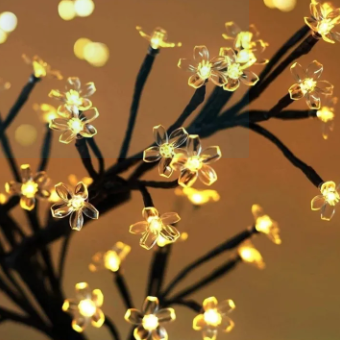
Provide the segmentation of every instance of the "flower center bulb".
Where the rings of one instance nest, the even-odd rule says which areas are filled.
[[[47,72],[46,71],[46,65],[37,61],[33,61],[32,65],[33,65],[34,72],[34,76],[37,78],[41,78],[46,76]]]
[[[152,217],[148,219],[149,227],[150,231],[154,233],[159,233],[163,227],[163,224],[159,218],[155,217]]]
[[[187,159],[186,166],[189,170],[193,171],[197,171],[202,168],[203,165],[201,160],[200,160],[199,156],[193,156]]]
[[[340,200],[340,197],[338,193],[334,190],[330,190],[324,194],[325,198],[327,201],[331,206],[335,206]]]
[[[256,58],[253,52],[250,50],[243,49],[237,53],[237,62],[241,64],[245,64],[251,61],[251,63],[252,63],[256,62]]]
[[[317,83],[316,82],[316,81],[311,78],[307,78],[303,80],[300,86],[301,86],[301,91],[302,89],[303,94],[314,91],[315,88]]]
[[[144,329],[148,331],[152,331],[156,329],[158,327],[159,323],[158,319],[155,315],[151,314],[149,315],[145,315],[143,318],[142,324]]]
[[[173,145],[168,143],[164,143],[164,144],[160,146],[160,153],[163,158],[172,158],[174,154],[174,147]]]
[[[234,64],[229,65],[226,74],[227,72],[228,77],[235,80],[240,78],[241,75],[242,77],[243,72],[240,67],[240,64],[236,63],[232,63]]]
[[[211,74],[211,66],[212,66],[210,62],[208,61],[203,60],[203,61],[199,63],[198,68],[198,74],[200,77],[200,78],[204,80],[209,78]]]
[[[73,118],[69,120],[68,125],[72,131],[73,133],[77,134],[83,130],[83,122],[78,118]]]
[[[321,35],[326,35],[330,33],[330,32],[334,27],[334,25],[331,19],[325,19],[320,23],[318,25],[318,33]]]
[[[79,302],[78,308],[81,315],[85,317],[91,317],[95,314],[96,310],[96,306],[94,302],[93,301],[89,299],[86,299]]]
[[[110,270],[114,272],[118,271],[121,263],[120,259],[116,252],[112,251],[109,251],[105,253],[104,258],[104,262],[105,268]]]
[[[66,94],[66,98],[67,104],[71,106],[75,106],[77,107],[82,105],[82,99],[78,91],[70,89]]]
[[[211,326],[215,326],[215,327],[221,324],[222,318],[220,314],[216,309],[210,309],[204,313],[204,319],[207,324]]]
[[[237,36],[237,38],[235,46],[238,49],[242,48],[245,49],[249,49],[253,46],[252,41],[253,34],[250,32],[240,32]]]
[[[267,215],[265,215],[258,218],[257,217],[256,224],[256,230],[262,232],[266,234],[269,234],[270,230],[272,226],[272,222],[271,218]]]
[[[74,210],[78,210],[82,208],[83,207],[85,202],[84,198],[83,198],[79,196],[74,196],[71,201],[71,204],[74,209]]]
[[[321,121],[326,122],[330,121],[334,119],[335,115],[331,108],[325,106],[321,108],[322,109],[317,111],[317,116]]]
[[[23,195],[29,198],[33,198],[37,192],[38,190],[38,184],[31,180],[24,183],[22,184],[21,189],[22,195]]]

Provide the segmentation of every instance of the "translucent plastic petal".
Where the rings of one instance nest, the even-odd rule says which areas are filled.
[[[89,82],[88,84],[87,82],[81,92],[82,96],[86,98],[91,96],[96,92],[96,88],[94,83],[93,82]]]
[[[170,165],[172,161],[172,159],[170,158],[162,158],[159,163],[158,165],[158,169],[159,175],[163,177],[168,178],[172,175],[173,171],[172,167]]]
[[[159,307],[159,301],[157,297],[147,296],[143,304],[142,311],[142,312],[147,315],[150,314],[154,314],[158,311]]]
[[[145,232],[142,237],[140,241],[140,246],[148,250],[149,250],[156,244],[158,236],[158,234],[150,232]]]
[[[231,48],[220,48],[219,55],[225,57],[227,64],[232,64],[236,61],[237,57],[234,50]]]
[[[204,319],[204,315],[202,314],[200,314],[196,316],[193,321],[193,329],[197,331],[199,331],[203,329],[206,325],[206,323]]]
[[[202,150],[201,143],[200,139],[198,135],[189,135],[187,143],[187,151],[189,156],[193,156],[200,155],[200,154]]]
[[[56,192],[60,198],[66,202],[70,200],[71,199],[73,195],[72,194],[68,188],[65,184],[60,182],[56,185],[55,186]]]
[[[243,83],[248,86],[253,86],[259,81],[259,77],[253,72],[249,70],[244,70],[243,73],[242,77],[240,78]]]
[[[261,206],[257,204],[253,204],[251,208],[252,212],[253,215],[255,220],[260,217],[264,215],[264,212]]]
[[[320,95],[315,91],[308,93],[305,95],[307,104],[308,105],[310,109],[315,110],[320,109],[321,103]]]
[[[325,197],[322,195],[318,195],[313,198],[311,202],[311,209],[315,211],[318,210],[320,210],[326,202]]]
[[[64,118],[56,118],[51,120],[49,126],[52,130],[59,131],[64,131],[69,129],[68,124],[68,120]]]
[[[200,156],[203,162],[203,163],[208,164],[215,162],[221,158],[221,151],[219,147],[220,146],[212,146],[203,150]]]
[[[96,305],[97,307],[101,307],[103,305],[104,301],[104,296],[101,290],[99,289],[94,289],[92,293],[92,300]]]
[[[169,144],[171,144],[176,148],[184,144],[186,141],[188,137],[188,134],[184,127],[180,127],[172,132],[169,137]]]
[[[101,309],[97,309],[95,314],[92,316],[91,321],[92,326],[99,328],[104,324],[105,320],[105,316],[102,310]]]
[[[164,308],[158,311],[157,311],[156,315],[158,318],[160,323],[165,322],[170,322],[175,320],[176,318],[175,310],[172,308]]]
[[[223,87],[224,90],[232,92],[236,91],[239,88],[240,84],[240,80],[238,79],[234,79],[228,78],[228,81]]]
[[[5,186],[5,189],[7,193],[12,195],[17,194],[21,194],[21,183],[18,183],[14,181],[9,181],[11,182],[7,182]]]
[[[221,327],[223,332],[228,333],[232,330],[235,326],[234,322],[227,316],[222,316],[222,318],[220,326]]]
[[[292,75],[294,78],[298,83],[305,79],[306,77],[306,73],[304,69],[302,67],[298,62],[295,62],[290,68]]]
[[[200,170],[199,171],[199,178],[203,184],[210,186],[211,185],[217,180],[217,175],[214,169],[208,165],[204,164]]]
[[[84,207],[82,208],[83,214],[87,216],[89,218],[94,219],[98,219],[99,217],[99,213],[97,209],[91,204],[87,202],[84,202]]]
[[[57,111],[60,116],[67,119],[70,119],[72,114],[68,108],[64,105],[61,105],[59,106]]]
[[[154,139],[157,145],[159,145],[159,146],[165,143],[168,143],[168,138],[167,133],[165,129],[162,125],[158,125],[153,128]]]
[[[161,155],[159,151],[159,147],[158,146],[154,146],[149,148],[145,150],[144,149],[143,158],[144,162],[151,163],[151,162],[155,162],[161,159]]]
[[[214,297],[208,297],[210,298],[206,298],[203,302],[203,307],[204,311],[206,311],[210,309],[214,309],[217,308],[218,304],[218,302],[216,298]]]
[[[160,217],[164,225],[171,225],[177,223],[181,220],[180,216],[175,212],[169,212],[162,214],[161,217]]]
[[[72,213],[70,217],[70,226],[72,229],[73,230],[79,231],[82,229],[84,222],[84,218],[81,208],[80,210],[74,211]]]
[[[217,338],[217,333],[218,333],[217,329],[212,328],[208,328],[208,327],[204,329],[203,328],[202,335],[204,340],[216,340]]]
[[[144,329],[142,325],[141,325],[136,328],[135,329],[133,334],[135,339],[138,340],[148,340],[149,338],[150,332]]]
[[[97,131],[95,127],[92,125],[90,124],[86,124],[83,126],[83,130],[79,133],[82,137],[86,138],[90,138],[94,137],[97,133]]]
[[[310,5],[310,12],[314,18],[318,20],[322,19],[322,4],[314,1],[312,1]]]
[[[87,187],[83,182],[79,182],[76,186],[74,190],[75,195],[79,196],[84,199],[87,199],[88,197],[88,191]]]
[[[20,205],[22,209],[30,211],[34,209],[36,200],[34,197],[31,197],[21,196],[20,201]]]
[[[218,71],[212,71],[211,73],[210,80],[217,86],[222,87],[226,82],[227,84],[228,79],[225,73]]]
[[[294,84],[289,88],[290,98],[293,100],[297,100],[301,99],[304,95],[299,84]]]
[[[39,171],[41,172],[37,172],[33,177],[33,181],[39,185],[37,186],[41,186],[40,187],[44,185],[48,182],[49,179],[46,172],[44,171]]]
[[[157,329],[152,332],[152,340],[166,340],[168,339],[168,335],[166,329],[162,326],[158,326]]]
[[[83,98],[82,98],[82,102],[80,106],[79,104],[79,110],[84,111],[85,111],[91,108],[92,104],[92,103],[89,99]]]
[[[24,183],[32,179],[32,172],[29,165],[27,164],[23,164],[25,165],[21,165],[21,178],[23,183]]]
[[[222,36],[226,39],[232,39],[236,37],[239,32],[240,34],[241,30],[237,24],[233,22],[226,22],[225,24],[226,32],[227,33]]]
[[[89,321],[89,319],[79,315],[79,316],[74,319],[73,319],[72,323],[72,327],[75,331],[79,333],[83,332],[86,327],[86,326]]]
[[[198,172],[196,171],[191,171],[187,169],[186,169],[182,171],[179,177],[178,183],[183,187],[191,187],[196,181],[198,176]]]
[[[324,95],[332,95],[333,93],[334,86],[329,82],[325,80],[320,80],[322,81],[318,81],[315,90],[320,93]]]
[[[65,98],[65,95],[58,90],[51,90],[49,94],[47,95],[51,98],[57,99],[58,100],[62,100],[62,102]]]
[[[94,120],[99,116],[99,112],[98,112],[97,108],[93,107],[87,110],[82,112],[82,120],[87,122],[88,123],[92,122]]]
[[[310,17],[304,17],[304,21],[313,31],[317,31],[318,22],[314,19],[316,18]]]
[[[91,299],[91,291],[87,282],[80,282],[75,285],[76,296],[78,300]]]
[[[204,85],[205,81],[205,80],[200,77],[199,74],[195,74],[190,77],[189,76],[188,85],[196,89],[199,88]]]
[[[236,308],[235,304],[233,300],[227,299],[229,300],[225,300],[218,303],[218,308],[219,312],[223,315],[231,312],[232,311]]]
[[[51,208],[52,216],[56,218],[62,218],[66,217],[71,214],[71,213],[73,210],[72,206],[70,206],[64,203],[60,203],[62,204],[54,204]]]
[[[157,209],[153,207],[145,207],[142,212],[142,216],[147,220],[151,217],[158,217],[159,215],[159,213]]]
[[[192,66],[192,61],[188,60],[190,59],[180,58],[182,59],[179,59],[177,66],[182,69],[187,70],[185,71],[196,72],[197,70],[197,69],[193,64]]]
[[[63,304],[62,306],[62,310],[65,312],[71,312],[75,311],[78,307],[78,304],[76,300],[72,299],[66,299]]]
[[[142,234],[147,230],[148,224],[146,221],[140,221],[142,222],[138,222],[130,226],[129,231],[130,233],[135,234]]]
[[[211,67],[213,71],[219,71],[224,70],[226,69],[228,64],[226,58],[222,56],[219,56],[214,58],[210,61],[212,66]]]
[[[182,153],[176,153],[176,149],[175,151],[175,155],[176,154],[172,161],[170,165],[174,170],[179,171],[183,170],[187,161],[187,155],[181,152]]]
[[[125,320],[134,325],[139,325],[142,323],[143,315],[140,311],[134,308],[129,308],[131,309],[128,309],[125,315]]]
[[[335,213],[335,206],[332,206],[328,204],[325,204],[321,209],[321,219],[329,221],[331,220]]]
[[[196,62],[200,62],[204,60],[207,61],[209,61],[210,57],[209,52],[206,46],[202,45],[198,46],[195,46],[194,51],[194,59]]]
[[[74,133],[70,130],[68,130],[64,131],[61,135],[60,134],[59,141],[63,143],[68,144],[73,141],[76,137],[76,134]]]
[[[165,226],[161,229],[160,234],[165,240],[170,242],[174,242],[180,237],[180,233],[177,228],[173,227],[169,225],[163,225]]]
[[[306,70],[306,74],[307,78],[311,78],[315,80],[319,79],[323,71],[323,65],[316,60],[313,61],[313,62],[309,64]]]

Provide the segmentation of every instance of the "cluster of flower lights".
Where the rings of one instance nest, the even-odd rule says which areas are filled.
[[[148,163],[158,162],[158,175],[168,178],[178,171],[178,183],[182,189],[176,189],[177,194],[187,196],[193,205],[199,206],[211,201],[219,201],[219,194],[212,190],[199,190],[192,188],[198,178],[204,185],[209,186],[216,182],[217,176],[211,165],[222,157],[219,146],[213,146],[203,149],[198,135],[191,135],[182,127],[170,131],[159,125],[153,128],[155,144],[144,151],[143,160]],[[236,91],[242,83],[248,86],[254,86],[259,80],[258,76],[248,69],[253,65],[266,64],[268,60],[260,56],[269,44],[258,38],[258,33],[252,25],[249,31],[244,31],[229,21],[226,25],[227,33],[222,36],[232,43],[232,47],[222,47],[218,57],[211,58],[206,46],[196,46],[194,50],[194,62],[189,62],[185,59],[180,59],[178,65],[192,73],[188,82],[191,87],[198,88],[204,85],[208,80],[227,91]],[[45,172],[32,173],[28,164],[21,165],[21,182],[13,181],[6,183],[6,193],[20,196],[20,205],[24,210],[34,210],[37,198],[48,198],[54,203],[51,208],[52,216],[56,218],[69,217],[71,229],[80,231],[84,223],[84,215],[91,219],[98,219],[100,213],[89,201],[88,186],[92,181],[78,181],[74,175],[71,180],[74,191],[62,183],[57,184],[52,194],[47,188],[49,178]],[[66,144],[81,138],[91,138],[98,132],[91,123],[100,115],[89,98],[96,90],[94,83],[87,83],[82,87],[79,78],[72,77],[67,79],[66,91],[52,90],[48,96],[62,102],[57,109],[48,104],[35,105],[34,109],[41,115],[43,120],[49,123],[50,128],[61,132],[59,141]],[[333,97],[333,85],[326,81],[319,79],[323,70],[323,65],[314,60],[305,71],[297,62],[290,67],[296,82],[289,89],[290,99],[297,100],[304,97],[309,108],[316,111],[316,116],[324,123],[323,137],[328,138],[328,132],[333,129],[334,107],[337,99]],[[180,232],[175,225],[181,220],[176,211],[160,214],[154,206],[146,206],[142,212],[144,220],[131,225],[129,229],[130,233],[140,235],[140,246],[149,250],[157,245],[161,247],[180,239]],[[160,308],[158,297],[147,296],[141,311],[133,308],[126,311],[125,320],[136,326],[133,334],[136,340],[157,339],[168,339],[164,324],[176,320],[174,308]],[[91,292],[86,282],[76,284],[76,300],[66,300],[62,309],[75,315],[72,326],[77,332],[82,332],[89,323],[96,327],[101,327],[105,321],[105,315],[101,309],[104,299],[102,292],[97,289]],[[227,314],[236,308],[234,303],[231,299],[219,303],[213,296],[204,300],[202,312],[193,319],[193,329],[202,332],[204,339],[216,339],[218,331],[227,332],[233,330],[234,324]],[[326,41],[332,43],[340,38],[339,26],[340,20],[340,13],[327,3],[322,5],[313,0],[311,6],[312,17],[304,19],[312,30]],[[103,268],[118,273],[123,262],[131,250],[130,246],[118,241],[111,250],[95,254],[89,267],[93,273]],[[311,203],[312,210],[321,210],[321,219],[330,220],[335,212],[335,206],[340,202],[340,188],[331,180],[320,185],[321,195],[316,196]],[[264,234],[275,244],[282,244],[277,223],[264,213],[260,206],[253,204],[254,227],[256,232]],[[249,240],[239,246],[236,257],[263,270],[265,265],[261,254]],[[152,49],[180,46],[182,44],[167,42],[167,35],[165,30],[158,28],[149,36],[138,26],[139,34],[149,41]],[[61,79],[61,74],[38,57],[29,60],[25,55],[24,59],[33,66],[34,76],[38,78],[49,76]],[[0,195],[0,205],[7,200],[7,196]],[[65,1],[76,7],[78,1]],[[321,103],[321,95],[326,95],[326,101]]]

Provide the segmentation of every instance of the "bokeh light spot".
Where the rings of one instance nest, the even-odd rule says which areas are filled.
[[[85,59],[84,54],[85,47],[92,41],[86,38],[80,38],[75,42],[74,47],[74,53],[78,59],[84,60]]]
[[[15,14],[11,12],[4,12],[0,14],[0,29],[4,30],[3,31],[8,33],[14,31],[17,26],[17,18]]]
[[[76,0],[74,3],[74,9],[76,14],[81,17],[86,17],[90,15],[91,15],[94,10],[95,6],[94,2],[91,0]]]
[[[85,60],[89,62],[92,66],[99,67],[100,67],[104,66],[107,62],[109,58],[109,50],[107,46],[105,44],[97,42],[94,42],[87,44],[84,49],[84,56]]]
[[[15,139],[20,145],[25,146],[29,146],[33,144],[36,140],[37,136],[37,131],[35,127],[31,125],[27,124],[21,124],[15,131]]]
[[[58,12],[61,18],[64,20],[69,21],[67,20],[72,20],[76,15],[75,9],[74,2],[70,0],[63,0],[59,3],[58,8]]]

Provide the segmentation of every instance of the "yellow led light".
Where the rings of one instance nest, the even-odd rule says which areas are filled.
[[[78,59],[84,60],[85,58],[84,54],[85,52],[85,48],[90,42],[91,44],[91,40],[90,40],[86,38],[80,38],[75,42],[74,47],[74,53]]]
[[[0,14],[0,29],[8,33],[14,31],[17,26],[17,18],[15,14],[11,12],[4,12]]]
[[[33,105],[33,109],[38,113],[42,121],[46,123],[49,123],[54,119],[58,117],[57,110],[54,106],[44,103],[42,104],[35,104]]]
[[[150,315],[145,315],[143,318],[142,324],[145,330],[149,331],[153,331],[154,330],[158,327],[159,323],[157,316],[156,316],[152,314],[148,314]]]
[[[217,191],[213,190],[199,190],[192,188],[176,188],[175,190],[175,194],[179,196],[186,196],[190,201],[192,203],[195,205],[203,205],[211,201],[215,202],[219,201],[220,197]]]
[[[182,43],[173,43],[167,42],[167,31],[160,27],[155,28],[151,35],[149,35],[143,31],[141,27],[140,26],[136,26],[136,28],[140,35],[144,38],[150,42],[150,46],[154,49],[156,50],[160,48],[167,48],[178,47],[182,46]]]
[[[74,10],[77,16],[84,17],[90,16],[93,12],[95,8],[95,5],[93,1],[91,0],[75,0],[74,5]]]
[[[98,67],[102,67],[103,66],[108,62],[110,54],[109,52],[109,48],[105,44],[97,42],[89,42],[84,48],[84,59],[89,62],[92,66]]]
[[[329,107],[326,106],[322,106],[320,110],[317,111],[317,116],[321,121],[325,122],[325,123],[330,121],[334,119],[335,115],[333,109]]]
[[[209,309],[211,310],[207,310],[204,314],[204,319],[205,321],[208,325],[216,327],[221,324],[222,318],[221,316],[216,309]]]
[[[5,204],[8,200],[7,196],[5,194],[1,193],[0,194],[0,203],[1,205]]]
[[[63,20],[68,21],[74,19],[76,15],[74,3],[72,0],[62,0],[58,5],[58,11],[59,15]]]
[[[238,249],[238,253],[244,262],[248,263],[253,265],[259,269],[263,269],[265,268],[265,264],[262,257],[261,253],[256,249],[250,241],[241,244]]]
[[[121,261],[119,257],[116,252],[112,251],[109,251],[105,253],[104,258],[104,262],[105,268],[106,268],[114,272],[118,271],[121,263]]]

